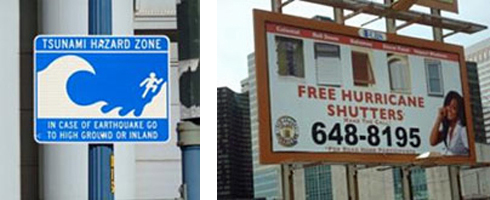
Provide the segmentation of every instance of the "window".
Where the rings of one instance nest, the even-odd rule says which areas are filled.
[[[342,79],[341,67],[340,56],[340,47],[336,45],[333,45],[321,43],[315,43],[315,57],[316,67],[317,83],[320,85],[335,85],[340,86]]]
[[[394,54],[388,54],[388,67],[390,79],[390,85],[391,91],[397,92],[410,93],[411,89],[411,82],[409,65],[407,56],[398,55]]]
[[[352,51],[352,63],[353,67],[354,85],[359,86],[368,86],[371,84],[375,84],[375,80],[374,75],[372,68],[372,64],[370,58],[368,54],[363,52]]]
[[[426,59],[425,62],[426,70],[427,82],[428,94],[431,95],[439,96],[443,96],[443,84],[441,66],[441,61],[439,60],[434,60]]]
[[[277,62],[279,68],[277,73],[282,76],[293,76],[295,77],[304,78],[304,69],[303,46],[303,42],[302,40],[276,36],[275,38],[276,42]]]

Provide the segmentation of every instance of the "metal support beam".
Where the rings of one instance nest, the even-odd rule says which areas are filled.
[[[459,200],[463,199],[461,198],[460,179],[459,170],[459,166],[450,166],[448,167],[449,175],[449,179],[451,191],[451,194],[452,200]]]
[[[386,18],[386,32],[389,33],[396,33],[396,24],[395,19],[390,18]],[[393,0],[384,0],[385,5],[390,6],[393,4]]]
[[[349,14],[344,16],[343,19],[344,21],[356,16],[360,14],[364,11],[365,7],[362,8],[357,10],[352,13]]]
[[[283,0],[271,0],[272,12],[278,13],[282,13],[282,7],[281,9],[282,1]]]
[[[349,200],[359,200],[358,184],[357,171],[355,165],[346,165],[347,184],[347,185]]]
[[[344,14],[344,10],[340,8],[334,8],[334,21],[339,24],[342,24],[343,25],[346,19],[345,20]]]
[[[363,27],[369,24],[381,19],[383,17],[380,16],[378,17],[373,19],[366,22],[362,24],[361,23],[361,27]]]
[[[443,33],[442,28],[435,26],[434,25],[432,29],[433,31],[433,37],[434,41],[444,42],[443,41]],[[431,8],[431,14],[437,16],[441,16],[441,11],[439,9]]]
[[[283,3],[280,5],[280,9],[282,10],[282,8],[283,8],[289,4],[295,1],[293,0],[287,0],[287,1]]]
[[[95,145],[89,145],[89,199],[94,200],[114,200],[114,169],[111,165],[111,162],[114,163],[113,156],[114,149],[113,144],[99,144]],[[94,35],[108,35],[112,34],[112,0],[89,0],[89,34]]]
[[[402,181],[403,195],[403,199],[406,200],[411,200],[412,198],[411,181],[410,168],[406,167],[402,167],[401,169],[402,173]]]
[[[284,200],[294,200],[294,189],[293,180],[292,165],[290,164],[283,164],[281,165],[282,179],[282,195]]]
[[[455,34],[459,33],[459,31],[452,31],[452,32],[445,34],[442,36],[443,39],[447,37],[449,37]]]
[[[414,19],[409,21],[396,27],[396,31],[400,30],[409,26],[413,24],[418,22],[421,18],[416,18]]]

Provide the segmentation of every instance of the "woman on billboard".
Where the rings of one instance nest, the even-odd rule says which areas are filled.
[[[450,91],[445,97],[443,107],[439,109],[438,115],[435,123],[432,129],[430,139],[430,144],[433,146],[437,145],[442,142],[444,142],[446,149],[446,154],[451,155],[468,155],[469,151],[464,110],[463,99],[461,95],[454,91]]]

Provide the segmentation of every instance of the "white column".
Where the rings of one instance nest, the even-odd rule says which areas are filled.
[[[79,144],[77,145],[42,145],[40,155],[40,193],[41,199],[52,200],[64,200],[68,199],[75,200],[88,200],[88,145]],[[40,34],[73,34],[84,35],[88,34],[88,0],[42,0],[39,5],[40,29]]]
[[[2,27],[2,31],[0,31],[0,43],[2,46],[0,49],[0,59],[1,63],[0,72],[0,131],[1,138],[0,143],[0,160],[2,160],[2,164],[0,164],[0,189],[1,199],[9,199],[16,200],[20,199],[20,112],[19,97],[20,99],[19,80],[19,1],[12,0],[2,1],[0,8],[0,23]]]
[[[115,168],[115,199],[120,200],[126,200],[135,199],[135,162],[135,145],[131,144],[114,144]],[[112,35],[133,35],[133,0],[112,0]]]

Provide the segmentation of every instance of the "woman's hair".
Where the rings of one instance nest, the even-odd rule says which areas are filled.
[[[443,107],[449,106],[449,105],[454,98],[457,102],[458,106],[457,111],[457,119],[455,119],[460,121],[461,126],[466,126],[465,115],[464,108],[463,99],[461,95],[454,91],[449,91],[445,97]],[[443,137],[443,140],[447,147],[446,141],[446,138],[448,134],[450,123],[446,116],[442,121],[442,125],[443,127],[441,132]]]

